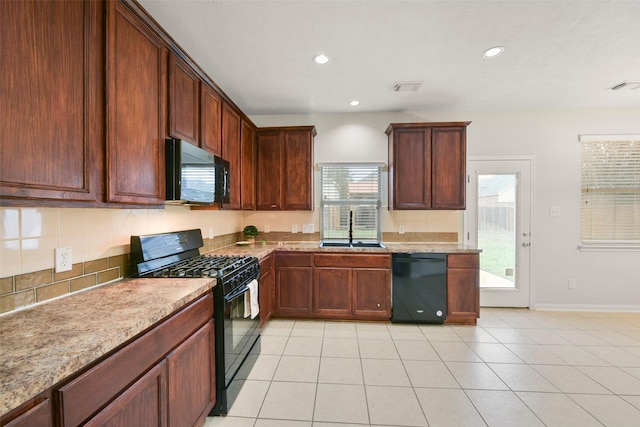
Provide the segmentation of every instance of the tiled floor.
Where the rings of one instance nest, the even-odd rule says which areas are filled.
[[[530,311],[522,309],[482,309],[478,326],[403,325],[384,323],[299,321],[272,320],[262,333],[262,350],[252,372],[242,372],[243,387],[228,416],[207,418],[206,427],[305,427],[366,426],[562,426],[640,426],[640,313],[591,313]]]

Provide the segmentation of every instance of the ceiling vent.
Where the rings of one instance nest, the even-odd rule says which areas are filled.
[[[635,90],[640,89],[640,81],[624,81],[624,82],[617,84],[612,87],[608,88],[611,90],[623,90],[621,89],[630,90]]]
[[[405,91],[417,92],[418,90],[421,86],[423,82],[424,81],[405,81],[403,82],[395,82],[393,87],[395,92],[407,92]]]

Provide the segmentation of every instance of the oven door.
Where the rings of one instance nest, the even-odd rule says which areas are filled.
[[[249,313],[249,289],[246,285],[225,296],[224,319],[224,345],[225,375],[225,387],[228,388],[234,377],[259,337],[259,315],[252,319],[250,315],[245,317],[245,313]]]

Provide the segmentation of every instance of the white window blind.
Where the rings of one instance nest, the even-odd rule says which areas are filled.
[[[596,245],[640,246],[640,135],[610,137],[593,135],[580,136],[582,160],[581,217],[581,239],[583,246]]]
[[[353,219],[353,240],[381,240],[380,216],[379,212],[381,204],[381,180],[382,164],[326,164],[320,166],[321,196],[321,239],[348,239],[350,212]]]

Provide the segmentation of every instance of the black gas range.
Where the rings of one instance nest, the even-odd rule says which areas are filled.
[[[250,370],[249,353],[255,354],[259,353],[259,317],[256,309],[257,293],[258,289],[259,263],[257,257],[249,256],[201,255],[200,248],[204,246],[200,229],[131,237],[131,261],[135,268],[135,277],[164,279],[179,278],[197,278],[208,277],[217,279],[217,285],[213,288],[214,300],[214,321],[216,345],[215,358],[217,402],[210,415],[226,414],[237,394],[239,387],[229,387],[241,368]]]

